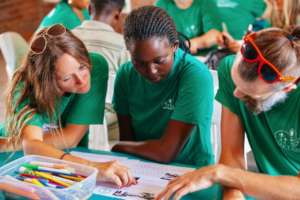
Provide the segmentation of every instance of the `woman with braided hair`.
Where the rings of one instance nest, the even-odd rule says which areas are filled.
[[[175,25],[171,18],[163,9],[153,6],[146,6],[133,11],[127,18],[125,23],[124,34],[126,45],[131,55],[132,61],[125,64],[119,69],[116,77],[113,104],[118,116],[121,142],[113,147],[113,151],[126,152],[159,162],[167,163],[173,161],[200,166],[205,166],[213,163],[214,159],[210,139],[210,127],[213,104],[213,87],[212,78],[206,66],[179,48],[179,40]]]

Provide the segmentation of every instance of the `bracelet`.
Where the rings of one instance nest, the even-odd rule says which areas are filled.
[[[63,160],[63,159],[65,156],[71,154],[68,152],[64,152],[60,157],[59,159],[62,160]]]

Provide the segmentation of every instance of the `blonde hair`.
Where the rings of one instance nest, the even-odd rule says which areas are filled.
[[[55,72],[55,64],[58,58],[65,53],[71,55],[79,62],[91,68],[91,66],[87,50],[82,42],[67,29],[66,32],[58,36],[52,37],[46,35],[47,42],[45,51],[40,54],[36,54],[30,50],[26,57],[26,58],[22,64],[17,70],[14,75],[7,92],[6,105],[6,135],[15,147],[20,141],[22,130],[35,113],[44,114],[52,121],[59,116],[55,116],[56,106],[59,102],[61,97],[61,92],[59,86],[58,88]],[[47,30],[43,29],[33,37],[32,42],[43,33]],[[21,104],[28,104],[24,106]]]
[[[299,22],[298,20],[300,16],[300,0],[284,0],[283,2],[282,9],[278,8],[278,6],[273,4],[273,8],[271,12],[271,22],[272,26],[289,30],[295,27]]]

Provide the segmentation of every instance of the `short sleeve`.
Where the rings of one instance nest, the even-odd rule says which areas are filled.
[[[107,88],[108,72],[108,65],[105,59],[101,55],[94,53],[89,53],[92,65],[91,78],[91,87],[89,91],[85,94],[76,94],[72,100],[68,105],[63,114],[63,121],[68,124],[68,123],[75,124],[102,124],[104,115],[105,103],[106,92]]]
[[[129,75],[128,68],[129,68],[131,64],[130,62],[121,66],[117,72],[115,82],[114,88],[113,103],[113,107],[116,112],[117,113],[123,115],[128,115],[129,113],[128,93],[128,81]]]
[[[234,62],[235,56],[231,55],[226,57],[220,61],[220,63],[218,67],[218,72],[219,86],[215,99],[218,101],[232,112],[236,114],[238,114],[238,103],[237,99],[233,96],[233,91],[234,93],[235,86],[231,78],[231,69]]]
[[[180,81],[178,95],[175,105],[175,109],[171,117],[171,119],[177,120],[192,124],[196,124],[205,123],[210,124],[213,106],[213,82],[212,77],[208,70],[205,66],[197,66],[185,72]]]

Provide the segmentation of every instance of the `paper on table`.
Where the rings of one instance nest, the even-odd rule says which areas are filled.
[[[176,177],[185,173],[193,170],[193,168],[182,167],[166,165],[148,162],[141,161],[124,157],[105,155],[87,153],[77,152],[72,151],[71,154],[90,160],[98,161],[102,162],[114,160],[118,160],[122,163],[129,167],[133,175],[138,178],[138,184],[133,186],[121,188],[121,189],[115,187],[111,184],[103,183],[97,183],[94,193],[107,196],[129,200],[140,200],[144,199],[149,200],[154,199],[155,195],[156,195],[167,185],[168,181]]]

